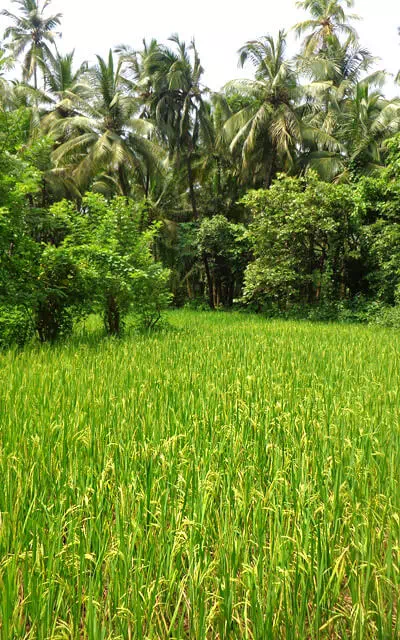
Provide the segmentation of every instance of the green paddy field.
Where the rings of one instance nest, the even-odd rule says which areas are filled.
[[[270,321],[251,315],[180,311],[168,313],[169,328],[152,335],[129,334],[122,340],[103,339],[96,323],[77,334],[68,344],[0,353],[0,639],[166,640],[171,639],[206,640],[399,639],[400,631],[400,335],[394,331],[370,327]]]

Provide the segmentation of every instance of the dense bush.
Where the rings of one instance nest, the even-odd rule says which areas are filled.
[[[15,307],[0,307],[0,349],[6,348],[14,345],[20,347],[24,346],[34,335],[34,326],[32,320],[27,311],[27,310],[22,307],[13,306]]]
[[[282,176],[274,182],[269,190],[250,191],[242,200],[254,218],[248,235],[252,241],[255,260],[247,266],[245,278],[244,301],[259,310],[269,307],[292,316],[297,312],[306,317],[371,321],[378,307],[385,306],[389,308],[395,304],[400,288],[400,182],[391,175],[389,170],[379,178],[362,178],[356,184],[340,185],[323,183],[312,172],[302,179]]]
[[[283,176],[272,184],[269,190],[251,191],[243,198],[243,202],[252,214],[254,220],[250,228],[255,260],[246,270],[244,298],[249,302],[267,303],[276,302],[282,310],[293,304],[314,304],[341,299],[359,293],[363,285],[355,266],[361,259],[359,245],[359,227],[356,210],[353,203],[351,186],[333,185],[322,182],[311,172],[306,178],[291,178]]]
[[[85,268],[76,260],[74,255],[63,245],[56,247],[49,245],[43,251],[39,267],[38,284],[35,303],[33,309],[36,330],[41,342],[54,341],[59,337],[68,335],[72,332],[74,321],[90,310],[88,299],[90,291],[90,281],[87,276]]]
[[[244,273],[247,264],[250,258],[250,243],[245,225],[232,223],[225,217],[219,214],[213,217],[204,219],[199,227],[197,239],[199,254],[203,263],[207,281],[207,287],[210,307],[215,308],[221,306],[230,308],[233,304],[234,298],[239,296],[242,290]]]
[[[159,228],[154,225],[146,231],[140,231],[140,209],[122,197],[108,201],[101,195],[88,193],[78,206],[65,200],[38,211],[36,216],[32,216],[32,209],[23,204],[13,216],[13,208],[3,209],[0,218],[0,243],[2,247],[0,266],[3,284],[0,288],[0,300],[7,310],[0,328],[0,340],[3,345],[14,343],[22,344],[30,335],[25,328],[20,310],[22,302],[28,311],[32,327],[41,341],[52,341],[71,332],[75,321],[92,312],[101,313],[108,334],[120,335],[126,315],[132,311],[144,326],[151,328],[160,320],[162,310],[169,304],[168,281],[169,272],[153,261],[152,245]],[[40,235],[37,229],[40,220]]]
[[[137,269],[132,276],[132,285],[131,307],[133,314],[136,318],[139,327],[146,329],[153,329],[160,320],[162,312],[171,302],[171,295],[169,291],[169,271],[165,269],[159,264],[150,264],[147,269]]]
[[[400,304],[395,306],[383,306],[377,309],[376,313],[371,316],[371,323],[382,326],[395,328],[400,330]]]
[[[124,319],[129,312],[133,312],[144,326],[153,327],[160,319],[162,310],[169,304],[170,298],[168,287],[169,272],[159,263],[154,262],[151,248],[159,229],[158,225],[153,225],[145,231],[141,230],[141,209],[120,196],[108,201],[100,194],[87,194],[80,207],[71,211],[72,232],[65,240],[64,244],[84,272],[90,285],[90,309],[103,315],[106,332],[111,335],[119,335],[123,329]],[[64,206],[66,210],[70,208],[70,204],[65,202],[56,207]]]

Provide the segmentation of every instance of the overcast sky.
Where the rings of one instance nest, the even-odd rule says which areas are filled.
[[[85,59],[91,61],[96,53],[105,55],[110,47],[124,43],[139,49],[142,39],[154,37],[161,41],[166,41],[170,34],[177,31],[181,38],[188,40],[195,37],[205,71],[204,82],[214,90],[218,89],[227,81],[236,77],[250,75],[249,71],[237,70],[237,50],[245,41],[269,33],[274,34],[282,27],[288,29],[305,15],[295,7],[295,0],[249,0],[235,4],[232,0],[202,0],[198,1],[178,0],[156,0],[136,2],[129,0],[53,0],[52,11],[63,13],[61,50],[66,51],[75,48],[78,60]],[[355,12],[363,18],[356,26],[360,35],[361,43],[382,59],[380,66],[395,74],[400,69],[400,39],[396,30],[400,23],[400,0],[356,0]],[[15,11],[16,6],[9,0],[1,0],[0,6]],[[289,53],[295,52],[296,44],[293,35],[289,40]],[[5,19],[1,16],[0,33],[5,28]],[[388,92],[393,94],[393,87],[388,86]]]

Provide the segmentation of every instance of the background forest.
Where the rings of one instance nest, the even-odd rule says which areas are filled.
[[[292,58],[287,57],[285,31],[242,44],[238,63],[249,70],[249,80],[231,80],[216,94],[202,83],[203,69],[195,42],[185,43],[174,33],[167,43],[144,41],[140,52],[122,44],[111,50],[106,60],[99,56],[94,67],[58,50],[62,16],[52,14],[49,0],[14,0],[15,12],[3,11],[4,32],[0,53],[0,344],[23,343],[35,334],[44,342],[69,333],[75,321],[93,312],[102,314],[108,334],[120,334],[128,314],[133,313],[141,326],[154,327],[166,305],[229,308],[235,304],[266,313],[322,319],[355,319],[400,324],[400,186],[400,99],[385,98],[386,71],[376,71],[376,60],[358,39],[351,0],[304,0],[297,4],[308,12],[309,19],[293,27],[298,36],[298,53]]]

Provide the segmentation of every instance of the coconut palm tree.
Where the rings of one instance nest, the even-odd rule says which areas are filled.
[[[355,88],[353,99],[346,101],[343,115],[342,132],[343,140],[349,141],[347,145],[348,150],[350,167],[361,173],[372,173],[380,170],[384,167],[385,145],[385,140],[400,132],[400,99],[388,100],[382,95],[381,89],[384,82],[384,76],[379,80],[376,76],[362,80]]]
[[[253,176],[255,183],[261,179],[265,185],[269,187],[275,171],[284,169],[290,171],[294,165],[296,148],[301,142],[301,122],[297,106],[300,93],[293,63],[285,58],[286,32],[280,31],[276,40],[270,35],[255,41],[248,42],[239,50],[239,62],[242,67],[249,60],[255,68],[255,80],[237,80],[229,82],[224,88],[226,95],[239,92],[245,100],[245,106],[230,117],[223,128],[230,142],[230,148],[233,153],[240,147],[244,174]]]
[[[3,109],[8,101],[10,94],[11,89],[9,81],[5,78],[5,74],[13,68],[14,64],[14,58],[6,53],[3,48],[0,47],[0,109]]]
[[[42,66],[45,85],[45,91],[42,92],[43,100],[46,104],[46,109],[41,122],[43,131],[47,132],[55,128],[57,121],[80,113],[76,110],[78,101],[89,100],[91,93],[88,83],[84,81],[84,76],[88,69],[87,62],[83,62],[79,67],[75,68],[74,63],[74,51],[62,56],[57,50],[55,55],[51,54]]]
[[[158,53],[159,44],[154,38],[148,43],[144,38],[142,50],[137,50],[125,45],[118,46],[115,51],[119,54],[122,65],[124,79],[131,94],[136,96],[138,107],[138,117],[153,124],[146,137],[161,148],[166,139],[156,125],[156,96],[152,78],[149,72],[149,61],[154,59]],[[171,169],[162,172],[162,181],[160,172],[154,172],[151,165],[146,165],[145,170],[145,178],[144,195],[146,200],[152,200],[158,203],[170,185],[171,179]]]
[[[62,95],[69,91],[78,85],[83,73],[88,70],[88,65],[86,61],[80,64],[78,68],[74,69],[74,50],[64,55],[61,54],[56,50],[55,56],[50,52],[43,66],[43,72],[45,84],[45,90],[49,91],[54,95]]]
[[[97,63],[87,74],[87,81],[91,95],[82,97],[77,96],[73,102],[74,110],[72,114],[62,118],[55,118],[50,132],[59,144],[54,152],[53,157],[56,166],[73,165],[73,176],[83,190],[96,178],[99,188],[112,186],[120,193],[127,196],[131,193],[133,174],[142,185],[145,179],[143,162],[154,168],[160,168],[162,160],[159,148],[147,137],[153,125],[137,117],[138,105],[135,96],[131,95],[122,74],[122,60],[115,65],[111,49],[107,61],[97,55]]]
[[[357,34],[354,28],[349,22],[349,20],[359,19],[355,14],[347,15],[344,6],[351,8],[354,4],[354,0],[302,0],[297,3],[297,7],[310,11],[312,17],[295,25],[294,29],[299,37],[306,33],[308,34],[305,39],[303,45],[303,52],[309,56],[326,49],[329,45],[338,40],[340,35],[344,35],[349,38],[357,41]]]
[[[50,0],[13,0],[20,10],[18,14],[14,14],[4,9],[1,14],[11,20],[13,24],[6,28],[4,37],[11,39],[11,48],[16,58],[25,53],[23,64],[23,80],[28,81],[33,76],[35,89],[38,89],[38,66],[51,54],[50,45],[53,45],[58,34],[54,31],[60,23],[62,15],[58,13],[53,15],[45,15],[46,10],[50,4]]]
[[[149,98],[150,112],[169,151],[170,160],[174,163],[177,173],[181,173],[184,166],[186,175],[190,201],[194,218],[198,217],[194,169],[193,165],[198,145],[200,139],[206,140],[210,134],[209,111],[205,98],[209,90],[202,84],[203,67],[194,41],[188,46],[175,34],[169,39],[176,47],[159,45],[146,57],[144,67],[144,78],[150,79],[152,89]]]
[[[315,169],[322,179],[339,181],[348,180],[351,171],[360,174],[368,174],[381,170],[384,164],[385,152],[385,140],[400,131],[400,100],[388,100],[383,97],[380,88],[379,74],[373,74],[353,86],[352,90],[343,99],[337,100],[334,95],[328,111],[321,114],[316,112],[313,117],[313,126],[323,131],[327,129],[331,138],[337,141],[336,148],[319,145],[312,141],[308,148],[305,144],[300,160],[303,166]]]
[[[340,89],[340,93],[344,95],[347,91],[351,89],[371,67],[377,60],[367,49],[362,47],[351,38],[347,38],[343,44],[335,40],[327,46],[325,50],[317,53],[310,57],[303,54],[299,55],[296,60],[299,74],[308,77],[311,81],[314,89],[320,88],[324,91],[332,87]]]
[[[24,107],[30,115],[31,138],[38,133],[48,132],[52,119],[71,115],[73,111],[73,103],[79,93],[83,94],[85,90],[88,96],[88,87],[79,80],[87,68],[87,64],[83,63],[75,72],[73,68],[73,52],[62,56],[57,51],[55,55],[49,53],[45,64],[42,59],[39,64],[44,78],[44,89],[36,89],[28,83],[14,81],[8,84],[8,101],[12,108]]]
[[[201,161],[199,165],[199,173],[202,186],[207,186],[210,193],[210,212],[225,213],[229,214],[239,199],[240,192],[243,187],[240,183],[240,155],[231,153],[229,141],[225,132],[225,125],[235,112],[235,104],[234,99],[230,101],[224,95],[215,93],[211,99],[209,119],[209,134],[201,146]]]
[[[303,55],[297,56],[298,74],[310,79],[310,83],[303,87],[306,102],[303,117],[303,121],[307,126],[311,126],[311,135],[303,135],[303,145],[299,158],[300,167],[312,167],[323,179],[331,180],[345,171],[347,161],[346,142],[341,134],[344,107],[347,101],[353,98],[355,88],[358,82],[374,61],[368,50],[361,48],[349,38],[343,45],[338,41],[331,42],[324,51],[319,52],[312,56]]]
[[[314,168],[321,177],[328,180],[347,179],[350,168],[366,173],[379,169],[383,160],[383,143],[388,135],[393,135],[398,129],[398,101],[386,101],[380,92],[387,76],[384,71],[377,71],[367,76],[364,75],[375,60],[367,50],[361,48],[349,38],[342,46],[339,42],[330,44],[325,51],[312,57],[304,56],[299,59],[301,73],[310,77],[313,95],[308,97],[308,112],[305,116],[305,122],[312,125],[313,129],[327,136],[328,146],[324,141],[323,136],[319,135],[317,139],[303,140],[303,149],[300,160],[302,165]],[[336,140],[337,146],[331,144],[332,140]]]
[[[154,91],[152,79],[149,74],[149,60],[153,59],[157,54],[159,46],[157,40],[153,39],[148,43],[144,38],[143,43],[143,49],[139,50],[133,49],[126,45],[120,45],[115,50],[123,64],[124,78],[131,83],[131,88],[136,94],[141,102],[143,111],[140,115],[145,119],[149,119],[153,116],[150,112],[150,106],[153,102],[154,95]]]

